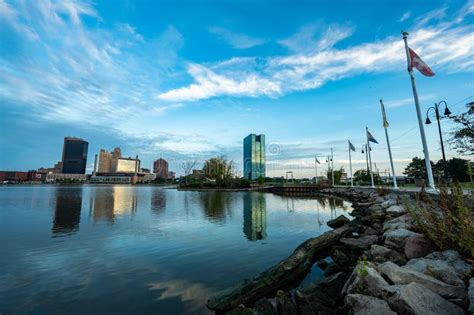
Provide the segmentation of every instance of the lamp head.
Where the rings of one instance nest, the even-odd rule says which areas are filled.
[[[363,155],[365,152],[363,148],[361,152]]]
[[[446,107],[444,113],[445,116],[447,116],[451,115],[451,113],[448,107]]]
[[[427,117],[425,123],[426,124],[431,124],[431,120]]]

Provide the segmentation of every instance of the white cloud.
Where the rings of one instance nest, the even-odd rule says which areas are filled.
[[[265,58],[236,58],[211,65],[212,70],[201,65],[192,64],[187,71],[196,81],[188,86],[175,89],[159,94],[158,98],[163,100],[185,102],[223,96],[246,96],[250,97],[284,95],[291,92],[317,88],[328,82],[366,73],[401,71],[406,68],[406,60],[402,36],[392,36],[376,42],[361,44],[342,49],[333,48],[337,41],[343,38],[350,33],[334,27],[335,35],[332,39],[329,32],[308,50],[298,44],[300,39],[285,43],[295,49],[299,47],[305,52],[284,56],[277,56]],[[437,25],[416,30],[409,35],[409,42],[436,73],[441,70],[448,72],[471,71],[474,67],[474,47],[470,44],[472,40],[472,26],[449,23],[441,23]]]
[[[214,26],[209,28],[209,32],[218,36],[223,40],[233,47],[237,49],[247,49],[252,47],[261,45],[265,43],[265,40],[259,38],[251,37],[247,35],[240,33],[233,32],[227,29],[220,27]]]
[[[400,22],[404,22],[405,21],[411,17],[411,11],[408,11],[406,12],[400,17],[398,21]]]

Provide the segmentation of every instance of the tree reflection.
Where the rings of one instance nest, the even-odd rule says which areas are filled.
[[[151,209],[154,213],[159,214],[161,214],[166,208],[166,193],[164,189],[159,189],[154,188],[152,191],[151,202]]]
[[[52,230],[53,236],[59,236],[63,234],[75,233],[79,227],[82,204],[82,187],[57,187],[56,192],[55,209],[54,213]]]
[[[202,192],[199,194],[199,198],[206,217],[211,221],[217,221],[215,222],[223,221],[228,213],[235,193],[231,193],[215,191],[208,191],[206,192]]]
[[[243,212],[244,217],[243,224],[243,231],[247,239],[251,241],[261,240],[267,238],[266,231],[266,200],[264,194],[251,192],[244,195]]]

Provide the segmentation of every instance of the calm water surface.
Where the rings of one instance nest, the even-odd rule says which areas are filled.
[[[304,240],[316,236],[329,229],[324,223],[340,214],[345,214],[351,210],[349,203],[334,199],[321,198],[317,199],[283,197],[265,193],[231,192],[186,192],[149,186],[0,186],[0,311],[1,315],[16,314],[162,314],[208,313],[204,304],[212,294],[245,278],[250,278],[288,256]],[[321,277],[321,271],[314,267],[309,280]]]

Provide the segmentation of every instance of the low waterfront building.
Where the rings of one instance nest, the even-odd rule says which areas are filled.
[[[48,182],[62,182],[66,181],[81,182],[86,182],[88,178],[88,175],[84,174],[70,173],[47,173],[46,176],[45,181]]]
[[[168,173],[168,179],[173,180],[176,178],[176,172],[170,171]]]
[[[28,172],[10,171],[0,171],[0,183],[7,182],[23,182],[28,180]]]
[[[132,184],[133,182],[133,176],[130,176],[129,174],[121,176],[117,176],[117,174],[109,174],[107,175],[99,175],[91,176],[90,181],[91,184]]]

